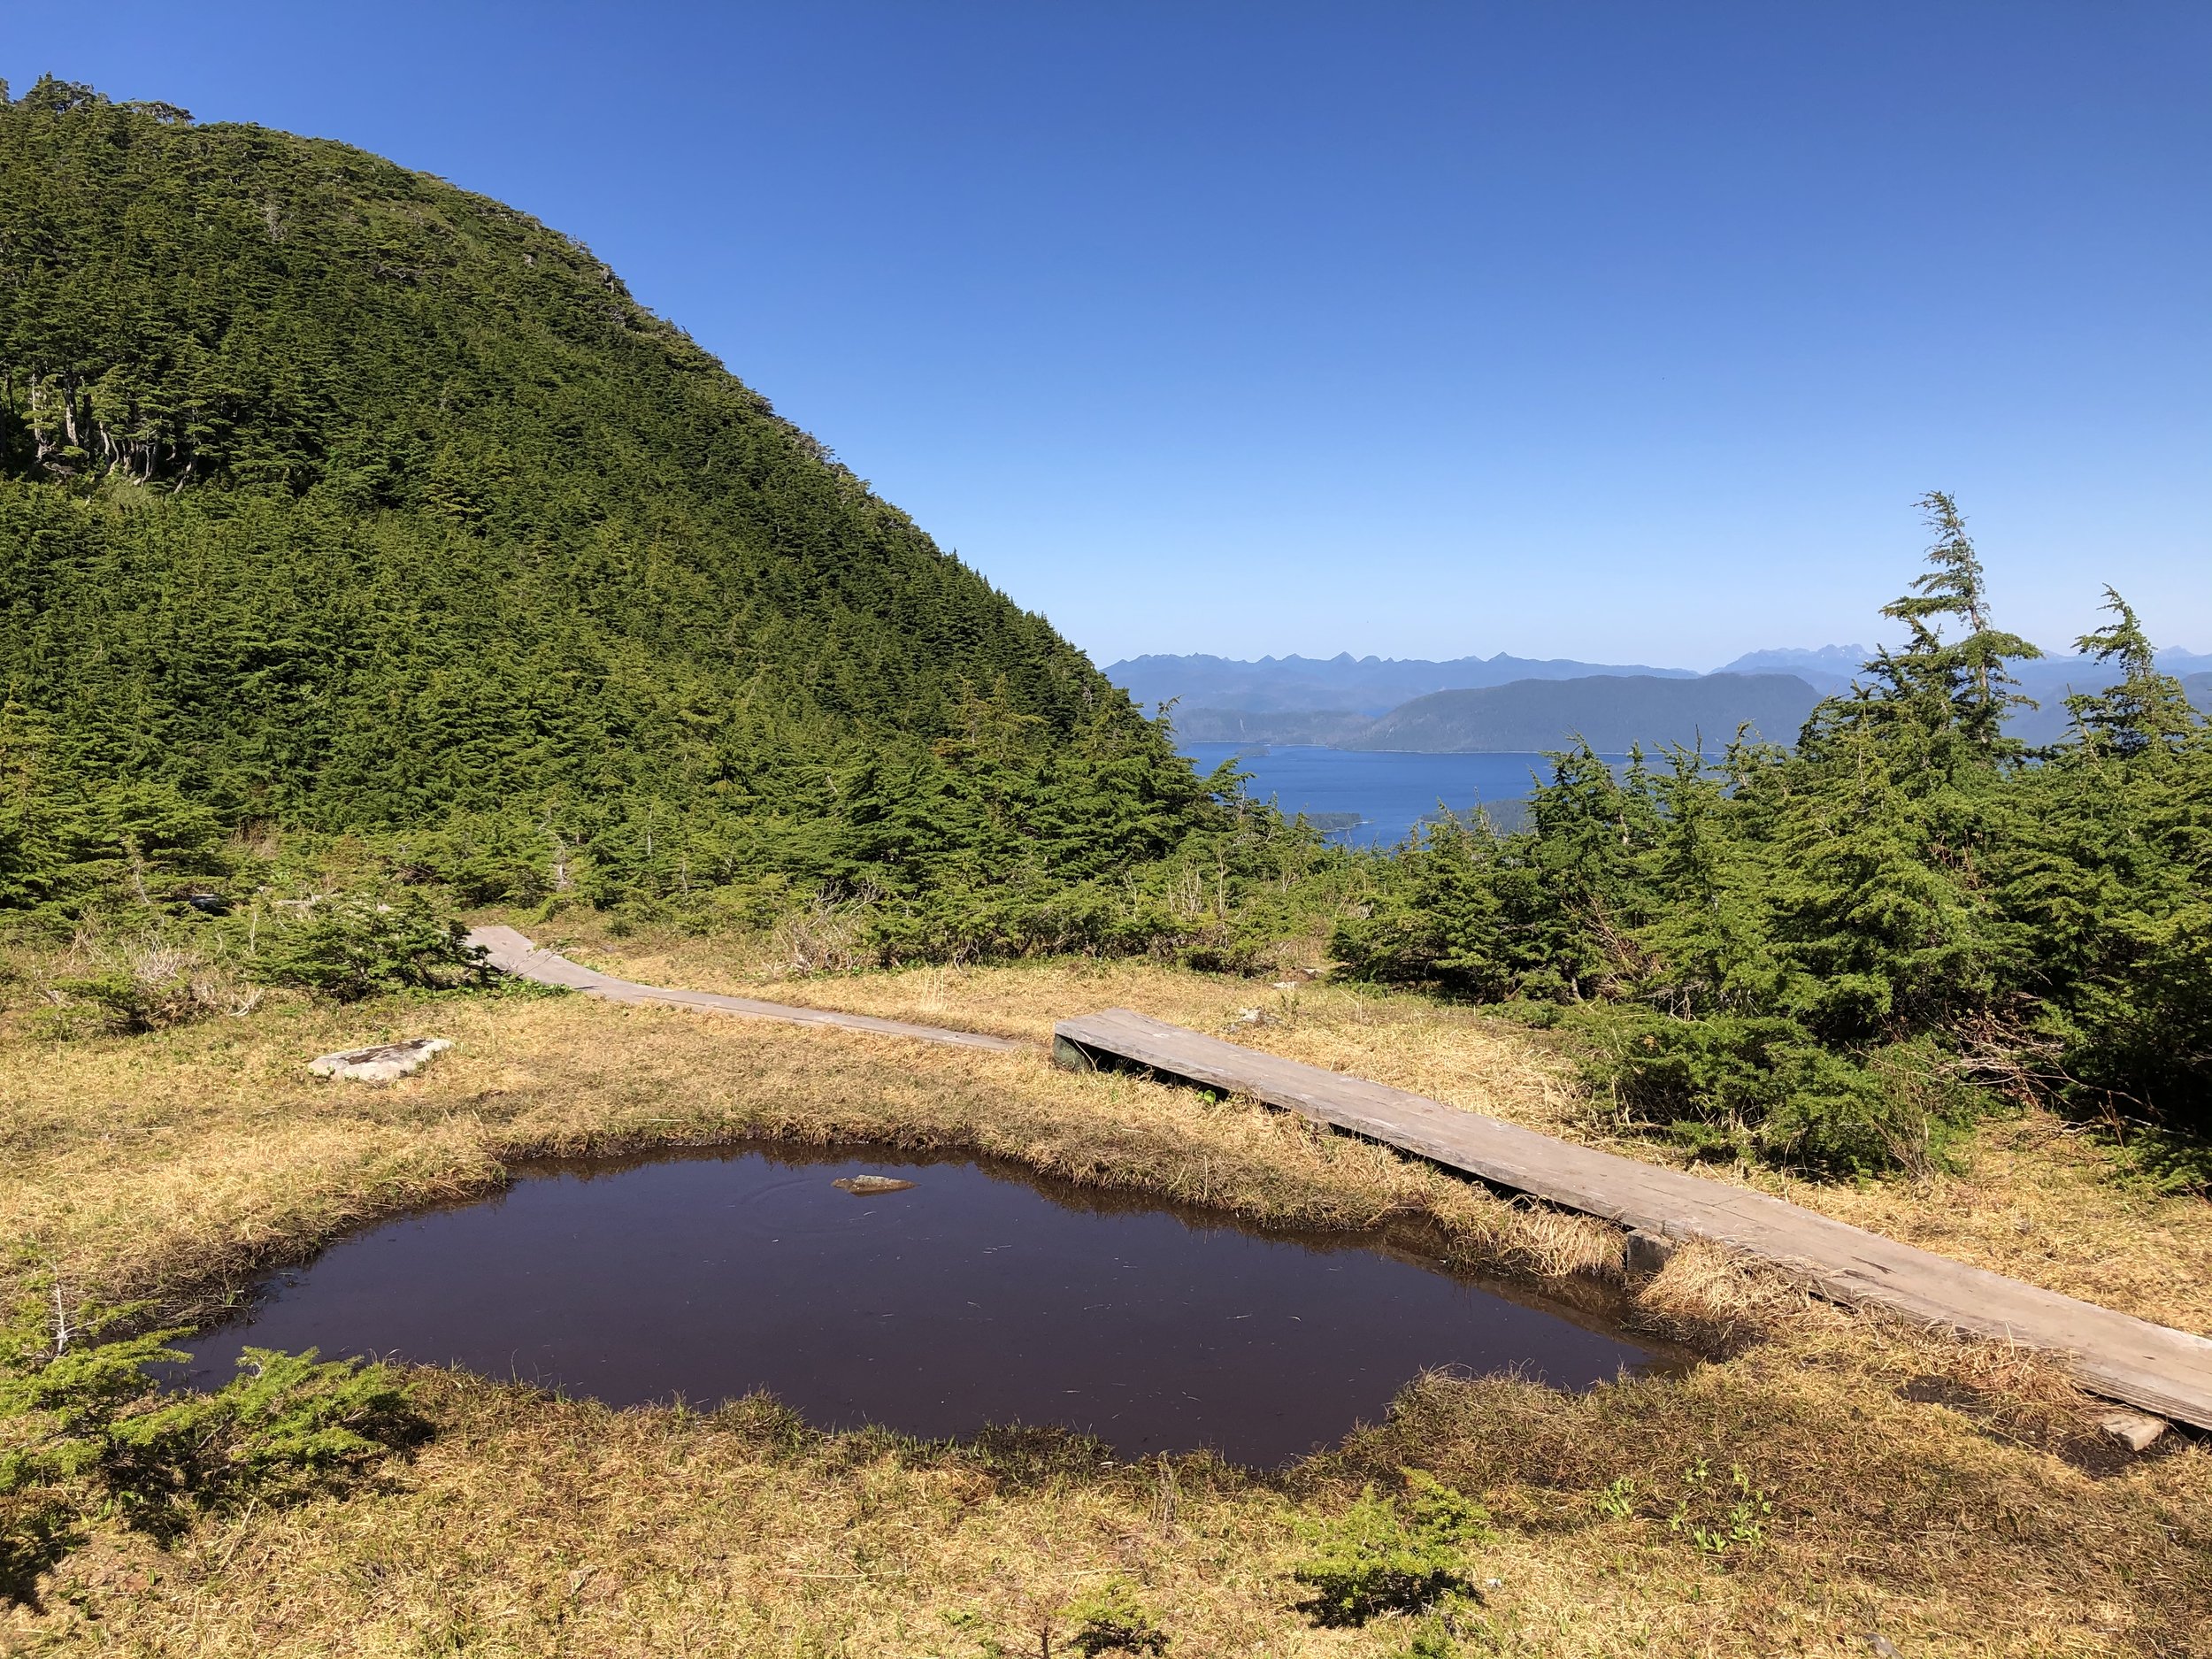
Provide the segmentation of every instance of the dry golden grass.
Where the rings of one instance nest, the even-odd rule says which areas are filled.
[[[770,1134],[992,1152],[1064,1176],[1220,1205],[1276,1222],[1376,1228],[1705,1346],[1707,1363],[1571,1398],[1509,1380],[1427,1380],[1337,1453],[1264,1478],[1200,1459],[1132,1469],[1049,1434],[921,1448],[879,1433],[816,1437],[757,1402],[707,1414],[611,1410],[434,1372],[421,1386],[438,1437],[375,1489],[296,1509],[209,1519],[170,1551],[110,1532],[54,1574],[43,1608],[0,1613],[7,1650],[140,1654],[962,1655],[1066,1650],[1065,1601],[1110,1573],[1135,1581],[1185,1655],[1386,1655],[1409,1638],[1403,1620],[1318,1631],[1295,1610],[1296,1525],[1417,1463],[1489,1502],[1501,1535],[1478,1555],[1490,1648],[1524,1655],[1864,1654],[1875,1631],[1908,1655],[2212,1654],[2212,1455],[2178,1436],[2133,1459],[2095,1437],[2085,1402],[2045,1363],[1829,1309],[1711,1251],[1683,1251],[1655,1281],[1626,1284],[1610,1228],[1497,1198],[1402,1158],[1248,1106],[1125,1078],[1058,1073],[1037,1053],[999,1056],[573,998],[494,998],[324,1010],[293,1002],[150,1036],[58,1041],[0,1034],[0,1235],[23,1244],[4,1270],[16,1286],[50,1266],[77,1292],[187,1302],[371,1217],[492,1186],[516,1158]],[[1461,1011],[1307,984],[1292,990],[1146,967],[1055,965],[807,979],[780,987],[789,998],[1037,1037],[1065,1013],[1119,1003],[1217,1031],[1256,1004],[1274,1019],[1241,1038],[1552,1129],[1596,1135],[1566,1067],[1524,1035]],[[2201,1324],[2205,1205],[2119,1195],[2085,1145],[2013,1124],[1985,1138],[1966,1178],[1790,1195],[1887,1231],[1948,1225],[1961,1252],[2066,1288],[2121,1286],[2154,1317]],[[1699,1458],[1722,1475],[1737,1463],[1775,1504],[1768,1548],[1716,1560],[1664,1522]],[[759,991],[764,972],[697,945],[592,937],[576,953],[643,979]],[[415,1079],[372,1089],[309,1079],[306,1056],[380,1037],[437,1033],[461,1044]],[[2006,1226],[2042,1240],[2034,1263],[2006,1258]],[[1609,1517],[1597,1498],[1627,1480],[1632,1514]]]
[[[1872,1630],[1914,1655],[2200,1652],[2206,1536],[2188,1460],[2162,1459],[2123,1481],[2101,1481],[1978,1432],[1969,1418],[1897,1399],[1886,1375],[1839,1361],[1833,1370],[1747,1363],[1565,1400],[1525,1385],[1432,1383],[1412,1392],[1398,1418],[1288,1479],[1265,1479],[1194,1459],[1172,1468],[1173,1513],[1157,1466],[1104,1466],[1050,1441],[918,1448],[879,1436],[793,1436],[769,1413],[742,1407],[699,1417],[565,1404],[457,1378],[427,1387],[444,1432],[380,1493],[207,1526],[166,1555],[135,1540],[113,1540],[72,1567],[73,1601],[20,1626],[27,1638],[126,1653],[974,1655],[989,1639],[1031,1655],[1074,1593],[1111,1573],[1133,1579],[1183,1654],[1381,1655],[1406,1640],[1402,1619],[1340,1632],[1310,1628],[1285,1577],[1298,1551],[1294,1518],[1336,1509],[1364,1481],[1413,1458],[1489,1498],[1501,1536],[1474,1559],[1496,1651],[1529,1655],[1864,1653]],[[1701,1555],[1660,1520],[1696,1456],[1746,1462],[1775,1505],[1774,1544],[1739,1561]],[[1639,1483],[1632,1515],[1607,1517],[1591,1496],[1616,1478]]]

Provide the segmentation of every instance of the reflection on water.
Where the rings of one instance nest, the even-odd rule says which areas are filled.
[[[1210,1446],[1240,1462],[1271,1465],[1335,1440],[1428,1366],[1524,1371],[1561,1386],[1581,1387],[1651,1363],[1646,1351],[1361,1240],[1255,1234],[1204,1212],[1177,1211],[1028,1178],[1000,1166],[748,1148],[600,1164],[546,1164],[493,1199],[411,1216],[337,1244],[310,1265],[273,1280],[251,1321],[220,1327],[193,1343],[196,1379],[226,1378],[243,1345],[448,1363],[626,1405],[680,1396],[702,1404],[765,1388],[824,1428],[875,1423],[921,1436],[968,1436],[990,1423],[1058,1424],[1094,1432],[1126,1455]],[[852,1192],[832,1183],[874,1175],[914,1182],[907,1190]]]

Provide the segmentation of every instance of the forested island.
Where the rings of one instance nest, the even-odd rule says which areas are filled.
[[[1877,655],[1866,647],[1756,652],[1708,675],[1576,663],[1534,663],[1502,657],[1449,663],[1361,660],[1228,662],[1219,658],[1151,657],[1111,664],[1105,672],[1142,703],[1168,707],[1179,738],[1187,742],[1310,745],[1348,750],[1439,754],[1542,752],[1584,744],[1607,754],[1679,746],[1714,750],[1747,728],[1769,741],[1787,741],[1823,698],[1850,695]],[[2071,731],[2070,697],[2102,687],[2110,677],[2101,658],[2070,653],[2014,660],[2017,695],[2003,716],[2003,734],[2030,747],[2062,742]],[[2212,659],[2187,651],[2159,651],[2154,664],[2176,680],[2198,713],[2212,707]]]
[[[722,1456],[774,1502],[743,1528],[816,1525],[793,1571],[856,1586],[844,1625],[780,1579],[713,1604],[761,1643],[894,1627],[904,1606],[841,1540],[876,1500],[945,1529],[945,1582],[986,1578],[966,1517],[1086,1539],[1094,1502],[1132,1565],[1081,1583],[1015,1552],[1045,1630],[1093,1631],[1095,1652],[1222,1651],[1235,1630],[1344,1631],[1345,1652],[1478,1653],[1553,1606],[1603,1604],[1590,1563],[1613,1555],[1654,1607],[1694,1569],[1747,1642],[1774,1635],[1773,1584],[1806,1597],[1870,1532],[1855,1493],[1893,1507],[1870,1571],[1902,1597],[1933,1493],[1978,1482],[1955,1546],[1987,1582],[2076,1568],[2148,1631],[2181,1632],[2212,1594],[2171,1559],[2200,1447],[2129,1483],[2075,1477],[2065,1521],[2034,1496],[2086,1431],[2065,1386],[1925,1332],[1874,1340],[1715,1256],[1651,1279],[1601,1224],[1517,1207],[1421,1166],[1154,1080],[1056,1077],[1034,1056],[910,1061],[780,1033],[724,1039],[501,982],[463,942],[470,922],[503,918],[619,966],[628,951],[709,981],[1034,1040],[1056,1014],[1122,1001],[1741,1182],[1810,1188],[1839,1214],[1939,1239],[1967,1173],[2019,1151],[2018,1217],[1955,1247],[2009,1271],[2050,1160],[2080,1252],[2052,1256],[2051,1283],[2202,1325],[2187,1244],[2151,1246],[2126,1287],[2101,1276],[2131,1213],[2195,1240],[2212,1152],[2212,733],[2121,594],[2087,589],[2078,651],[2098,672],[2044,741],[2009,729],[2036,648],[2001,626],[2002,565],[1941,491],[1901,517],[1893,622],[1906,636],[1832,690],[1784,673],[1540,678],[1679,707],[1701,749],[1594,728],[1555,753],[1522,829],[1444,819],[1390,849],[1348,850],[1176,754],[1173,712],[1147,712],[1046,621],[999,594],[568,237],[499,204],[341,144],[190,117],[49,78],[0,105],[0,1025],[6,1056],[11,1336],[0,1384],[0,1590],[27,1629],[77,1605],[165,1630],[170,1562],[217,1586],[212,1644],[242,1641],[273,1583],[319,1584],[355,1513],[415,1572],[442,1527],[371,1478],[437,1439],[449,1500],[488,1529],[467,1546],[488,1585],[528,1556],[502,1483],[515,1463],[587,1507],[577,1447],[629,1447],[604,1476],[708,1559],[697,1473]],[[716,1412],[610,1413],[480,1380],[286,1357],[188,1406],[146,1392],[164,1339],[362,1220],[492,1189],[526,1158],[775,1137],[982,1156],[1286,1228],[1389,1229],[1458,1270],[1520,1276],[1693,1356],[1696,1368],[1570,1398],[1524,1380],[1424,1379],[1384,1423],[1265,1483],[1216,1460],[1117,1459],[1043,1429],[958,1445],[816,1432],[757,1399]],[[460,1033],[460,1058],[374,1099],[303,1093],[309,1054],[434,1027]],[[1357,742],[1517,719],[1522,675],[1314,734]],[[933,1589],[931,1639],[1002,1654],[1017,1615]],[[556,1578],[511,1598],[595,1620],[585,1555],[562,1543]],[[624,1581],[689,1596],[640,1545]],[[1760,698],[1751,731],[1700,700]],[[1379,1590],[1395,1549],[1430,1578]],[[1217,1525],[1228,1578],[1188,1542]]]

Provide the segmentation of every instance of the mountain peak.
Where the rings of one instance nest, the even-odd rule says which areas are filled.
[[[1745,672],[1811,667],[1849,674],[1860,668],[1874,653],[1863,644],[1827,644],[1817,648],[1772,648],[1748,652],[1723,665],[1715,672]]]

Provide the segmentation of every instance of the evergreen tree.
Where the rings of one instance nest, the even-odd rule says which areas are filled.
[[[2078,637],[2075,649],[2101,663],[2116,664],[2124,676],[2118,683],[2097,693],[2074,695],[2066,699],[2073,731],[2081,744],[2092,751],[2129,757],[2156,746],[2170,747],[2198,728],[2198,720],[2177,680],[2156,671],[2154,652],[2133,611],[2113,588],[2106,588],[2106,610],[2116,614],[2114,622]]]
[[[1972,754],[1985,758],[2010,754],[2017,748],[2002,736],[2002,723],[2008,708],[2034,704],[2016,692],[2017,681],[2004,669],[2007,661],[2040,657],[2039,649],[2016,635],[1995,630],[1990,623],[1983,567],[1952,496],[1932,490],[1918,503],[1937,538],[1925,556],[1932,569],[1911,583],[1915,592],[1884,606],[1882,615],[1907,623],[1911,639],[1902,652],[1884,654],[1868,669],[1890,685],[1897,700],[1913,703],[1941,703]],[[1964,629],[1953,640],[1943,637],[1947,621]]]
[[[1380,867],[1368,912],[1338,927],[1334,946],[1355,972],[1521,1005],[1583,1033],[1596,1076],[1628,1121],[1656,1125],[1701,1149],[1859,1169],[1922,1161],[1988,1086],[2198,1133],[2212,1129],[2212,732],[2192,717],[2131,611],[2108,590],[2113,621],[2079,646],[2122,670],[2117,686],[2070,699],[2076,736],[2031,764],[2000,725],[2016,698],[2005,666],[2034,649],[1993,626],[1982,566],[1950,496],[1923,502],[1937,534],[1929,572],[1886,612],[1909,625],[1909,643],[1870,664],[1869,681],[1817,709],[1789,750],[1737,742],[1719,761],[1678,752],[1657,775],[1635,764],[1618,777],[1587,751],[1560,756],[1520,834],[1429,834]]]

